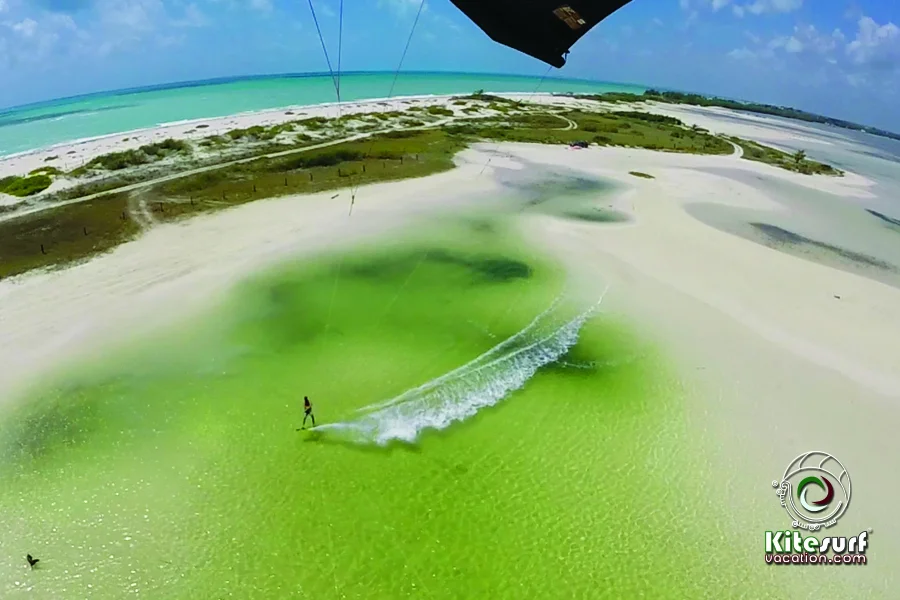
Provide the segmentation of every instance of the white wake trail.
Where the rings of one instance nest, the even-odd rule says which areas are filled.
[[[546,335],[540,336],[533,334],[539,322],[548,316],[556,302],[521,331],[472,361],[444,375],[386,401],[361,409],[365,414],[354,420],[315,427],[315,431],[330,431],[346,436],[355,443],[384,445],[394,440],[413,442],[426,429],[443,430],[453,423],[467,419],[485,407],[493,406],[524,385],[542,367],[556,361],[577,343],[582,326],[596,312],[603,300],[602,295],[596,304]],[[515,349],[510,347],[522,341],[529,342]],[[487,357],[497,357],[486,362]]]
[[[402,402],[443,384],[450,380],[464,375],[483,361],[500,353],[522,340],[538,326],[560,303],[562,296],[557,296],[545,310],[537,315],[531,322],[518,332],[467,363],[419,386],[406,391],[399,395],[386,401],[360,408],[358,412],[365,412],[385,407]]]

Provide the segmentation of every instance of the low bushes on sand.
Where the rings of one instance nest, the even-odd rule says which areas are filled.
[[[4,193],[10,195],[20,197],[27,197],[41,192],[45,190],[52,184],[52,180],[50,176],[44,173],[40,173],[24,177],[13,176],[0,179],[0,193]]]

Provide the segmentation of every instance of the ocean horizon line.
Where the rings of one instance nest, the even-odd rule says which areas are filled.
[[[266,74],[253,74],[216,77],[204,79],[174,81],[116,89],[100,90],[86,93],[60,97],[22,104],[0,107],[0,116],[23,110],[28,110],[63,103],[100,97],[111,97],[159,91],[166,91],[218,85],[246,81],[289,79],[310,79],[322,77],[332,77],[332,73],[328,71],[318,72],[293,72]],[[574,82],[596,85],[610,85],[626,87],[647,88],[646,84],[607,81],[575,77],[542,76],[533,74],[505,73],[469,71],[445,71],[412,70],[399,72],[400,75],[435,75],[539,79],[555,81]],[[363,71],[342,71],[339,76],[394,75],[394,71],[387,70]]]

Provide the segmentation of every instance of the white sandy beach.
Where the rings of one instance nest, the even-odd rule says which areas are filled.
[[[769,521],[756,521],[759,510],[737,513],[729,527],[762,533],[783,523],[784,515],[769,484],[798,453],[826,449],[852,465],[854,481],[863,482],[846,519],[846,536],[876,527],[872,564],[831,576],[883,597],[900,552],[892,499],[900,494],[900,477],[883,469],[900,451],[894,427],[900,420],[900,289],[773,249],[701,223],[685,209],[698,203],[778,214],[790,214],[792,209],[753,180],[784,182],[854,205],[872,197],[873,182],[858,173],[839,178],[803,176],[733,156],[698,156],[612,148],[578,150],[530,145],[487,144],[460,154],[457,170],[428,178],[361,188],[352,218],[346,216],[347,192],[332,202],[333,191],[316,196],[263,200],[178,224],[160,226],[109,254],[61,272],[32,275],[0,283],[0,395],[7,395],[70,357],[101,350],[126,332],[147,331],[199,309],[246,275],[267,264],[381,234],[441,211],[475,206],[499,193],[494,170],[521,167],[520,161],[575,170],[616,181],[625,186],[616,204],[632,213],[631,223],[607,225],[533,215],[523,219],[523,227],[566,264],[588,292],[610,285],[608,309],[629,317],[677,357],[695,424],[711,435],[710,468],[726,478],[714,494],[727,494],[737,505],[770,502]],[[0,161],[0,175],[31,170],[55,153],[75,161],[168,137],[184,137],[196,124],[183,124],[82,142]],[[756,116],[739,122],[719,118],[719,111],[665,108],[660,111],[713,130],[766,142],[819,133],[798,123],[806,133],[784,132],[774,120]],[[225,129],[335,113],[335,107],[317,107],[285,115],[285,110],[202,121],[210,126],[198,136]],[[402,110],[409,100],[348,104],[342,110]],[[655,180],[635,179],[628,171],[649,172]],[[535,96],[534,101],[561,102],[559,97]],[[503,154],[484,169],[489,154]],[[808,569],[794,577],[819,576]],[[748,177],[729,178],[729,169]],[[881,235],[874,220],[870,235]],[[756,568],[765,569],[761,553]]]
[[[80,166],[101,155],[128,150],[167,139],[199,140],[212,135],[220,135],[234,129],[245,129],[256,126],[270,126],[297,120],[318,117],[333,118],[343,115],[362,115],[380,112],[404,111],[414,107],[437,106],[454,111],[456,116],[468,116],[451,102],[460,95],[431,95],[377,99],[340,103],[329,103],[312,106],[292,106],[269,110],[166,124],[157,127],[117,133],[99,137],[72,141],[47,148],[6,156],[0,156],[0,178],[13,175],[23,176],[42,167],[52,166],[67,171]],[[794,131],[785,131],[784,124],[774,119],[756,115],[741,115],[742,122],[734,122],[721,118],[731,112],[724,109],[683,107],[656,103],[631,106],[627,110],[646,110],[679,118],[689,125],[696,125],[715,132],[760,141],[775,146],[788,139],[830,145],[816,130],[798,123]],[[584,107],[594,111],[599,105],[595,102],[548,94],[520,94],[502,93],[495,95],[527,102],[570,108]],[[74,185],[74,181],[59,179],[47,191],[52,192]],[[25,199],[0,194],[0,205],[19,203]],[[605,105],[609,109],[625,110],[623,106]]]
[[[454,96],[417,96],[338,103],[329,103],[311,106],[289,106],[276,109],[244,113],[222,117],[176,122],[151,128],[122,132],[99,137],[72,141],[47,148],[0,157],[0,177],[12,175],[24,175],[40,167],[53,166],[65,170],[73,169],[100,155],[132,149],[169,138],[189,140],[198,140],[213,135],[219,135],[234,129],[244,129],[256,126],[270,126],[297,120],[316,117],[335,118],[341,115],[364,114],[380,112],[403,111],[415,106],[440,106],[453,109],[449,99]]]

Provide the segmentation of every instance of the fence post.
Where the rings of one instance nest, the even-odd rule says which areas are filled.
[[[42,244],[40,245],[42,254],[46,254],[44,246],[44,244]]]
[[[83,231],[85,236],[89,235],[88,234],[87,228],[85,227],[83,227]]]

